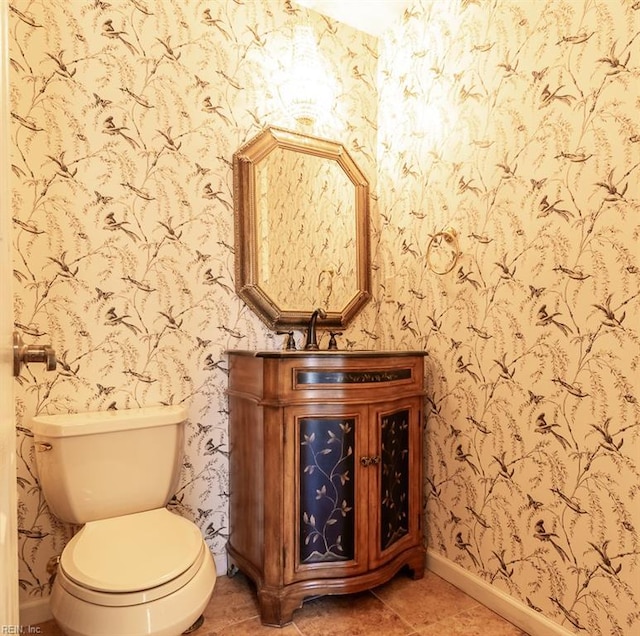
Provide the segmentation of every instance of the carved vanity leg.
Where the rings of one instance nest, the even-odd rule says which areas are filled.
[[[286,596],[282,597],[277,591],[273,592],[263,589],[259,589],[257,593],[260,610],[261,621],[264,625],[281,627],[291,622],[293,617],[293,612],[301,607],[304,599],[296,595]]]
[[[414,580],[422,579],[424,576],[426,556],[424,551],[421,549],[418,551],[414,552],[411,556],[407,561],[406,565],[410,572],[411,578]]]

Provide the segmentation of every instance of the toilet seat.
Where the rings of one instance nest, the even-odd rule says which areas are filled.
[[[200,568],[208,550],[199,529],[190,521],[170,512],[165,508],[87,523],[71,540],[62,553],[59,566],[60,583],[69,593],[88,602],[103,605],[123,606],[149,602],[172,593],[187,583]]]

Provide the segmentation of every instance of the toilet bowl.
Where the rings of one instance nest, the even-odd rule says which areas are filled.
[[[164,509],[160,509],[86,524],[71,540],[62,553],[51,597],[51,611],[58,624],[68,636],[116,636],[120,635],[135,636],[175,636],[187,630],[199,617],[210,599],[215,570],[211,554],[196,525]]]
[[[194,523],[168,510],[165,506],[175,490],[178,470],[181,464],[182,428],[187,414],[181,407],[155,407],[122,411],[117,413],[38,416],[33,421],[36,462],[43,491],[53,513],[64,521],[83,525],[65,547],[60,557],[50,601],[51,612],[66,636],[179,636],[197,621],[210,599],[216,578],[214,561],[199,529]]]

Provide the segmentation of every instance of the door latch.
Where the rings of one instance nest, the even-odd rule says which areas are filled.
[[[19,333],[15,330],[13,333],[13,373],[14,377],[18,377],[21,372],[23,364],[34,363],[45,363],[47,371],[52,371],[56,369],[57,364],[55,351],[50,344],[42,345],[25,345]]]

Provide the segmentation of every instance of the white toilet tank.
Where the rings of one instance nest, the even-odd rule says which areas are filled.
[[[36,464],[41,487],[51,512],[61,520],[76,524],[165,507],[177,487],[183,456],[184,424],[188,414],[183,406],[157,406],[145,408],[44,416],[37,416],[32,419],[32,431],[34,435]]]

